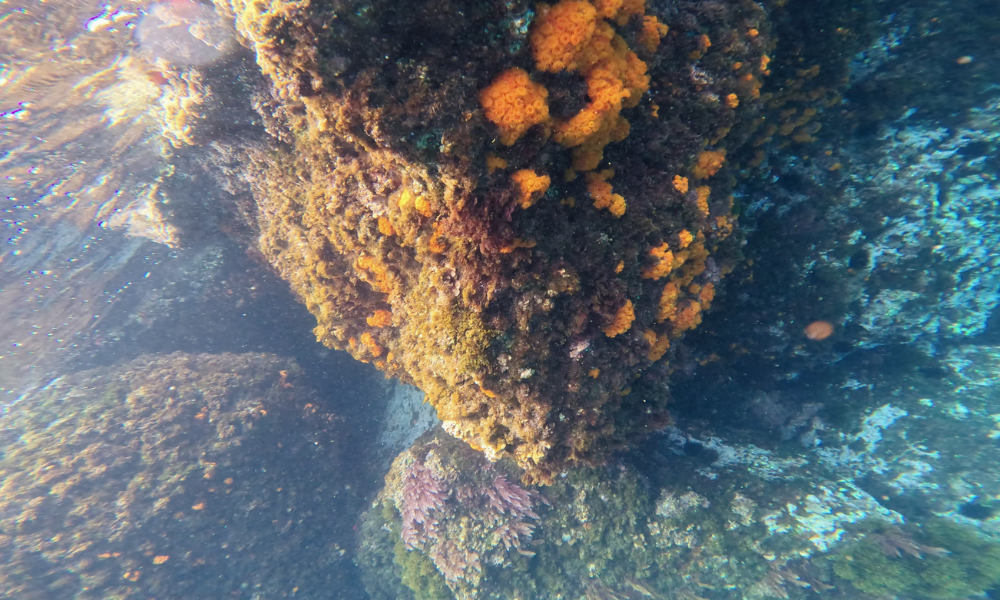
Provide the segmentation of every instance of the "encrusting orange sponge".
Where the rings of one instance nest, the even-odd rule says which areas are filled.
[[[699,154],[697,165],[693,167],[692,171],[696,179],[704,179],[714,175],[721,169],[726,157],[726,150],[720,150],[718,151],[704,151]]]
[[[496,125],[500,129],[501,141],[504,145],[511,146],[533,126],[547,122],[549,118],[549,109],[547,103],[548,92],[542,85],[531,81],[527,72],[519,68],[510,68],[498,75],[489,86],[480,92],[479,100],[487,119]]]
[[[375,311],[372,316],[367,317],[366,321],[370,327],[387,327],[391,325],[392,321],[392,314],[389,310],[380,309]]]
[[[376,357],[380,357],[384,349],[376,342],[371,334],[366,332],[361,335],[361,343],[368,348],[372,355]]]
[[[626,302],[617,312],[614,321],[602,330],[606,336],[612,338],[619,334],[623,333],[630,328],[635,318],[634,309],[631,300],[626,300]]]

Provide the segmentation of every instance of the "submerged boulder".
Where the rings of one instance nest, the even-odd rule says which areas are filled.
[[[733,158],[759,125],[771,45],[767,12],[754,2],[655,4],[564,0],[551,6],[525,2],[312,2],[230,0],[218,3],[232,18],[270,84],[256,105],[273,140],[234,151],[227,160],[241,173],[231,189],[253,200],[247,212],[257,233],[256,246],[317,318],[316,338],[423,390],[448,431],[493,458],[512,457],[531,480],[546,482],[570,465],[596,461],[667,422],[665,377],[671,360],[671,343],[699,324],[723,277],[739,259],[730,195],[734,180]]]
[[[338,418],[323,410],[319,397],[301,382],[301,370],[292,362],[267,354],[176,355],[145,356],[112,368],[101,368],[61,377],[4,409],[0,421],[0,587],[6,596],[27,600],[74,598],[81,600],[226,598],[237,597],[356,598],[360,591],[352,587],[348,551],[358,503],[342,464],[342,437]]]

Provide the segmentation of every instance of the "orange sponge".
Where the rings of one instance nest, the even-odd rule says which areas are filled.
[[[380,309],[375,311],[373,315],[366,318],[366,320],[369,326],[376,327],[387,327],[391,325],[392,321],[392,314],[389,310]]]
[[[626,331],[630,328],[635,318],[633,305],[630,300],[626,300],[626,302],[617,312],[614,321],[602,330],[607,337],[613,337]]]

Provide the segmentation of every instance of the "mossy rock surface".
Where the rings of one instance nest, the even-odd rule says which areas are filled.
[[[322,410],[322,401],[303,384],[300,370],[293,362],[267,354],[177,355],[145,356],[120,365],[63,376],[9,408],[2,418],[0,471],[0,587],[9,597],[27,600],[70,598],[77,600],[186,600],[197,597],[230,597],[252,591],[265,597],[355,598],[347,552],[358,502],[341,470],[342,444],[338,418]]]

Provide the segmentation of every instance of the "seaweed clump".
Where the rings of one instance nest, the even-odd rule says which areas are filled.
[[[802,482],[760,478],[743,468],[718,471],[714,479],[705,478],[705,461],[675,457],[669,468],[650,479],[626,459],[612,466],[574,468],[545,487],[531,488],[513,485],[517,470],[509,459],[491,463],[463,443],[438,430],[429,432],[396,458],[382,491],[362,519],[358,562],[368,595],[374,600],[413,600],[465,598],[573,598],[664,599],[670,597],[721,600],[732,598],[734,589],[745,591],[748,598],[774,597],[801,598],[830,589],[824,572],[803,558],[815,554],[814,531],[801,531],[782,516],[783,507],[803,494]]]
[[[944,519],[936,518],[919,527],[902,528],[880,524],[866,524],[866,530],[858,541],[844,547],[829,558],[836,582],[872,597],[900,596],[920,600],[938,600],[979,596],[1000,584],[1000,544],[980,537],[974,527],[960,525]]]
[[[438,599],[492,597],[581,597],[596,573],[618,585],[652,562],[652,544],[647,550],[643,533],[654,504],[632,470],[609,474],[603,468],[575,470],[546,488],[532,489],[515,484],[519,471],[508,459],[491,464],[465,444],[437,430],[428,433],[395,459],[378,499],[362,519],[361,544],[357,558],[368,593],[374,599]]]
[[[510,457],[526,470],[525,481],[547,482],[573,464],[591,463],[668,422],[666,384],[672,342],[699,324],[721,281],[739,259],[730,191],[735,180],[726,158],[751,138],[771,48],[767,13],[751,1],[648,6],[641,0],[618,2],[564,0],[551,6],[526,2],[311,2],[230,0],[223,3],[271,84],[257,106],[275,141],[268,147],[242,148],[243,181],[254,202],[250,216],[259,249],[316,317],[316,338],[423,390],[450,432],[493,458]]]

